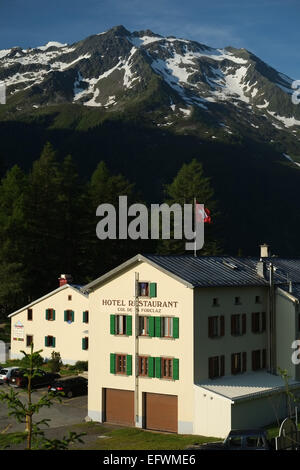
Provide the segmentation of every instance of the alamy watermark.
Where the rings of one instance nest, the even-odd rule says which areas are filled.
[[[6,86],[4,82],[0,81],[0,104],[6,104]]]
[[[170,206],[167,204],[151,204],[150,212],[145,204],[137,203],[127,206],[127,196],[119,196],[119,200],[118,215],[116,209],[112,204],[106,203],[99,205],[96,211],[96,215],[103,218],[98,223],[96,229],[97,236],[100,240],[111,239],[116,239],[123,240],[129,238],[133,240],[142,239],[146,240],[150,239],[154,240],[161,239],[189,240],[185,244],[185,250],[200,250],[204,244],[204,223],[207,216],[203,204],[198,203],[182,205],[175,203]]]
[[[292,93],[292,103],[296,105],[298,105],[300,102],[300,80],[294,80],[292,84],[292,89],[296,90]]]

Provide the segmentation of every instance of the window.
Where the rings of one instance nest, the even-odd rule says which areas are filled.
[[[171,317],[163,317],[162,320],[162,336],[165,337],[173,337],[173,318]]]
[[[127,373],[126,372],[126,355],[118,355],[117,353],[116,358],[116,373],[123,374]]]
[[[140,316],[139,319],[139,335],[144,336],[148,336],[149,334],[149,317],[145,316]]]
[[[208,335],[210,338],[214,338],[224,336],[225,328],[225,320],[224,316],[210,316],[212,317],[208,317]]]
[[[242,352],[244,353],[233,353],[231,356],[231,372],[233,375],[241,373],[246,371],[247,367],[246,363],[247,361],[247,357],[246,352]]]
[[[217,307],[215,306],[219,306],[219,299],[217,298],[213,298],[212,306]]]
[[[240,297],[238,296],[239,297],[235,297],[234,305],[235,304],[236,305],[240,305],[241,303]]]
[[[110,333],[116,335],[125,335],[129,336],[132,335],[132,316],[128,315],[111,315],[110,318]]]
[[[162,378],[168,379],[172,379],[173,377],[173,360],[169,358],[162,358],[161,363],[162,371],[161,369]]]
[[[156,283],[144,282],[139,282],[138,285],[138,296],[145,297],[156,297],[157,295],[157,285]]]
[[[256,313],[252,313],[252,332],[255,333],[261,333],[266,331],[266,313],[264,312],[254,312]]]
[[[72,295],[68,295],[68,301],[71,301],[72,299]]]
[[[140,356],[138,360],[139,370],[139,375],[144,376],[148,376],[149,368],[148,364],[149,360],[149,358],[144,356]]]
[[[55,310],[51,308],[50,309],[46,309],[46,320],[50,321],[54,321],[55,319]]]
[[[230,437],[228,441],[228,446],[231,448],[237,448],[237,449],[242,447],[242,439],[239,435],[238,437]]]
[[[45,346],[48,347],[55,347],[56,341],[55,342],[55,337],[51,336],[46,336],[45,339]]]
[[[74,322],[74,311],[70,310],[65,310],[64,313],[64,321],[66,322],[70,322],[68,323]]]
[[[179,317],[166,317],[140,316],[139,319],[139,335],[147,335],[151,337],[170,338],[179,338]]]
[[[262,369],[265,369],[267,365],[266,362],[266,349],[262,349],[264,350],[256,350],[252,351],[252,370],[254,371]]]
[[[149,283],[143,282],[139,282],[139,296],[144,296],[148,297],[149,295]]]
[[[28,321],[32,321],[33,319],[33,310],[28,308],[27,311],[27,319]]]
[[[26,335],[26,346],[29,347],[30,347],[33,342],[33,335]]]
[[[231,335],[236,336],[242,335],[246,333],[246,314],[233,314],[235,315],[231,315]]]
[[[88,342],[89,338],[88,337],[84,337],[83,339],[82,337],[82,349],[84,350],[88,350],[88,344],[89,340]]]
[[[261,303],[261,299],[260,296],[255,296],[255,302],[256,304],[260,304]]]
[[[84,311],[83,314],[83,322],[85,323],[89,323],[89,311]]]
[[[225,356],[223,355],[221,356],[217,356],[211,357],[208,359],[209,377],[209,378],[214,379],[212,378],[220,377],[225,375]]]
[[[110,356],[110,372],[113,374],[132,375],[132,357],[131,355],[121,354],[117,354],[111,353]]]

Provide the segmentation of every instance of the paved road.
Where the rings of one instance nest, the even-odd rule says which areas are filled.
[[[62,402],[60,403],[55,402],[50,408],[43,407],[35,417],[33,421],[38,421],[45,418],[52,420],[49,423],[50,428],[57,428],[83,422],[87,414],[87,395],[83,396],[75,397],[69,399],[67,398],[62,398]],[[4,430],[7,432],[24,431],[24,424],[17,423],[14,418],[8,416],[8,409],[6,403],[0,402],[0,432]],[[47,393],[47,388],[39,388],[34,391],[33,396],[33,401],[38,400],[42,395]],[[26,399],[26,391],[17,388],[13,389],[18,392],[22,401]],[[0,391],[9,391],[10,387],[6,385],[0,385]]]

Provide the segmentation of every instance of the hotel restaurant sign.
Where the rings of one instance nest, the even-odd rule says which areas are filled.
[[[143,300],[139,299],[139,300],[110,299],[109,299],[102,299],[102,306],[116,307],[117,312],[125,312],[129,313],[134,311],[136,302],[140,312],[147,313],[161,313],[163,309],[167,308],[168,309],[177,309],[179,301],[170,301],[148,300],[149,299]]]

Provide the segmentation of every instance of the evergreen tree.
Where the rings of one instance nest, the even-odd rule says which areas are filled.
[[[69,154],[60,166],[58,172],[57,216],[56,227],[58,236],[57,251],[59,254],[59,264],[57,265],[58,273],[62,272],[71,273],[76,283],[84,273],[82,272],[86,263],[85,254],[85,247],[82,242],[82,237],[84,233],[86,220],[86,202],[84,197],[83,186],[80,181],[78,173],[71,156]]]
[[[87,206],[88,222],[86,226],[86,245],[87,249],[86,256],[89,261],[85,267],[88,271],[88,275],[89,279],[96,277],[119,264],[123,261],[141,251],[142,242],[139,240],[134,241],[129,239],[123,240],[112,240],[108,239],[104,240],[99,240],[96,235],[96,226],[100,219],[96,215],[96,210],[99,205],[103,203],[108,203],[114,206],[118,215],[119,200],[119,196],[127,196],[128,205],[139,201],[139,196],[134,189],[134,185],[121,175],[112,175],[105,164],[102,160],[98,165],[92,176],[87,188]]]
[[[25,207],[24,194],[27,188],[28,183],[27,178],[23,172],[18,166],[14,166],[1,181],[0,190],[0,315],[2,311],[2,317],[11,312],[21,302],[26,302],[27,300],[24,292],[27,275],[26,271],[25,248],[25,235],[24,226],[26,225],[25,214]]]
[[[205,224],[205,235],[204,246],[198,254],[203,255],[208,255],[217,254],[221,252],[218,242],[214,239],[213,230],[217,216],[216,211],[216,203],[214,199],[214,193],[210,179],[204,175],[202,164],[194,158],[191,162],[183,165],[173,180],[171,184],[167,185],[165,189],[166,193],[166,203],[170,206],[175,203],[181,204],[182,209],[184,204],[194,204],[194,200],[201,204],[204,204],[204,207],[210,210],[212,216],[213,224]],[[158,246],[159,253],[168,254],[174,253],[181,254],[192,254],[185,251],[185,240],[175,240],[171,238],[170,240],[162,240]]]
[[[26,194],[26,233],[27,237],[26,246],[27,269],[29,273],[28,284],[27,290],[30,297],[35,298],[57,286],[57,282],[60,257],[59,243],[61,239],[59,232],[59,226],[58,222],[60,214],[58,200],[60,190],[59,165],[56,157],[56,153],[50,143],[47,143],[42,152],[40,159],[34,162],[32,170],[29,176],[29,183],[28,190]]]

